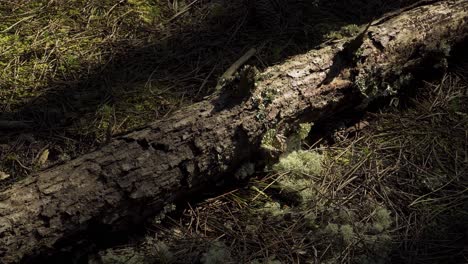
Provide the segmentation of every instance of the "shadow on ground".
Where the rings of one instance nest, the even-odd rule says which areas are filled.
[[[186,13],[163,25],[157,25],[153,28],[143,27],[137,30],[155,37],[154,43],[115,43],[114,51],[103,64],[94,66],[83,78],[77,80],[71,75],[48,81],[48,86],[41,88],[46,92],[15,109],[1,114],[1,120],[22,121],[28,128],[3,130],[0,139],[3,170],[15,176],[8,181],[12,182],[38,169],[33,165],[44,150],[48,151],[47,162],[41,168],[54,165],[89,151],[106,142],[114,135],[123,133],[164,117],[172,111],[201,99],[212,92],[218,76],[249,49],[255,47],[260,51],[249,63],[261,68],[277,63],[292,55],[302,53],[316,46],[326,39],[343,37],[344,32],[337,32],[341,27],[353,24],[363,24],[384,13],[414,1],[409,0],[391,1],[378,1],[362,0],[351,3],[343,0],[323,2],[317,6],[311,1],[304,10],[303,20],[295,24],[284,23],[280,26],[270,28],[250,11],[245,2],[213,1],[199,1]],[[177,24],[177,20],[189,21],[195,16],[198,22]],[[213,12],[220,5],[226,5],[223,12]]]
[[[117,133],[122,133],[151,121],[163,118],[173,110],[201,99],[212,92],[217,79],[229,65],[250,48],[255,47],[259,49],[259,53],[250,63],[262,68],[280,62],[289,56],[302,53],[316,46],[341,27],[350,24],[365,24],[373,17],[392,10],[408,1],[387,1],[389,4],[375,3],[379,1],[356,1],[351,5],[344,1],[331,1],[317,7],[311,5],[306,17],[301,24],[274,30],[258,27],[255,19],[250,19],[246,7],[240,3],[233,4],[230,13],[219,16],[207,16],[204,23],[189,27],[177,27],[165,32],[165,28],[145,29],[148,34],[162,35],[155,42],[148,45],[126,45],[118,48],[120,52],[113,54],[107,64],[97,65],[87,78],[71,82],[66,80],[74,78],[65,76],[62,81],[50,80],[51,89],[43,95],[28,102],[14,112],[2,113],[2,119],[19,120],[27,121],[28,129],[6,131],[0,137],[0,154],[15,152],[24,152],[23,160],[17,160],[7,163],[14,167],[10,171],[21,171],[22,175],[31,174],[33,161],[45,148],[50,150],[50,165],[67,160],[61,157],[65,154],[70,158],[95,148]],[[203,10],[211,1],[200,1],[198,9]],[[15,175],[7,185],[20,178]],[[211,14],[201,11],[196,14]]]

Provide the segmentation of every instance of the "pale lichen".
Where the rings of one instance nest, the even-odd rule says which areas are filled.
[[[283,148],[284,143],[282,141],[276,129],[268,129],[263,136],[261,143],[261,148],[262,148],[268,151],[281,151]]]
[[[251,176],[255,173],[255,164],[250,162],[249,162],[242,164],[235,174],[235,177],[240,180],[243,180]]]
[[[201,259],[201,263],[206,264],[219,264],[234,263],[229,250],[223,243],[219,241],[214,241],[211,245],[206,253],[204,253]]]
[[[304,174],[309,175],[317,175],[321,173],[322,167],[321,163],[323,159],[322,155],[318,153],[313,151],[308,151],[300,150],[298,151],[294,151],[287,155],[283,157],[281,157],[279,162],[273,166],[273,170],[281,172],[288,172],[296,175],[300,175]]]

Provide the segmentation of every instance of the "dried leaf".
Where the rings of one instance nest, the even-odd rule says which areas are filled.
[[[47,162],[49,154],[49,150],[47,149],[45,149],[39,156],[36,162],[37,165],[42,166]]]
[[[0,171],[0,181],[3,180],[5,180],[9,178],[10,176],[10,175],[2,171]]]

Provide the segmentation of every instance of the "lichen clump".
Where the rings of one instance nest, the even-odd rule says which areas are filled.
[[[323,159],[322,155],[316,152],[312,151],[298,150],[300,151],[295,151],[283,157],[281,157],[279,162],[273,166],[273,170],[280,172],[289,172],[298,175],[303,175],[301,174],[310,175],[319,175],[322,169],[321,163]]]
[[[232,259],[231,254],[229,250],[222,242],[216,241],[209,247],[209,248],[207,252],[202,255],[201,262],[204,264],[224,264],[235,263]]]

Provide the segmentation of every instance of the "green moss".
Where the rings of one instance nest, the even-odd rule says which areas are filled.
[[[284,196],[287,196],[289,200],[292,200],[300,204],[305,207],[309,206],[309,203],[315,199],[317,195],[317,190],[311,177],[314,176],[318,176],[322,170],[322,155],[312,151],[306,151],[300,150],[298,151],[294,151],[285,156],[281,157],[279,162],[273,166],[273,170],[284,175],[277,180],[276,188],[280,189]]]
[[[226,15],[226,14],[229,10],[226,5],[221,4],[223,3],[213,2],[210,6],[210,10],[209,8],[212,17],[219,17],[221,18]]]
[[[102,63],[107,63],[115,47],[112,43],[137,39],[142,42],[150,38],[146,32],[141,33],[141,24],[157,22],[160,17],[159,1],[153,0],[135,0],[118,4],[114,1],[55,1],[39,0],[23,2],[10,10],[7,5],[0,10],[0,17],[6,17],[0,24],[0,65],[2,69],[0,73],[0,102],[6,104],[13,109],[20,107],[32,97],[37,97],[46,91],[45,87],[52,82],[85,79],[90,70]],[[34,14],[27,17],[23,14]]]
[[[262,214],[266,214],[270,217],[277,218],[281,218],[287,213],[287,209],[282,208],[280,204],[277,202],[269,202],[271,201],[264,203],[262,207],[256,210],[258,211]]]
[[[347,224],[340,226],[340,232],[342,236],[344,243],[348,245],[353,243],[355,240],[355,235],[354,230],[352,226],[348,224]]]
[[[167,94],[163,92],[168,87],[156,85],[149,87],[144,85],[134,84],[134,86],[129,93],[124,92],[117,97],[116,111],[118,114],[118,120],[126,120],[123,128],[126,130],[134,129],[147,123],[154,120],[155,114],[159,111],[166,111],[167,106],[181,104],[180,98],[177,98],[177,95],[173,94]],[[125,86],[122,90],[127,89]]]
[[[101,253],[99,257],[100,259],[100,263],[107,264],[140,264],[147,263],[144,256],[139,252],[136,251],[132,248],[124,248],[122,249],[109,249]]]
[[[307,139],[306,138],[309,134],[313,125],[313,123],[301,123],[299,126],[298,134],[301,140]]]
[[[282,262],[274,258],[276,257],[273,256],[262,260],[256,259],[250,262],[250,264],[282,264]]]
[[[110,130],[113,122],[113,117],[115,110],[113,106],[106,104],[105,104],[98,109],[98,113],[100,121],[98,124],[98,129],[102,130],[102,133],[105,133],[109,128]]]
[[[250,162],[249,162],[242,164],[235,174],[235,177],[240,180],[244,180],[251,176],[255,173],[255,164]]]
[[[378,233],[380,233],[384,231],[389,229],[392,223],[392,217],[391,219],[390,211],[385,208],[377,208],[375,213],[372,218],[373,220],[373,230]]]
[[[312,127],[313,123],[301,123],[296,131],[289,136],[286,141],[286,152],[289,153],[293,151],[296,151],[301,149],[303,141],[305,140],[309,133]]]
[[[310,178],[291,177],[291,175],[287,175],[278,180],[278,187],[284,195],[282,196],[287,196],[289,200],[291,200],[304,206],[308,206],[308,203],[312,201],[316,197],[317,193],[316,189],[314,187],[313,183]]]
[[[144,243],[142,249],[143,252],[145,252],[147,263],[169,264],[174,262],[174,255],[171,251],[168,245],[164,242],[157,239],[153,237],[148,237]]]
[[[313,212],[305,212],[304,217],[304,219],[308,228],[311,229],[316,229],[319,227],[318,222],[320,220],[316,218],[318,218],[317,213]]]
[[[158,2],[157,0],[128,0],[128,1],[135,9],[135,10],[139,15],[142,20],[146,23],[151,24],[153,23],[159,18],[160,14],[160,9],[158,5],[157,6]]]
[[[261,147],[264,149],[272,151],[280,150],[281,149],[281,145],[277,137],[277,133],[276,129],[270,129],[268,130],[267,130],[262,139],[261,143]]]
[[[165,205],[158,215],[154,217],[154,222],[159,224],[160,223],[166,218],[166,215],[170,213],[175,211],[176,209],[176,205],[171,203],[172,204],[169,204]]]
[[[201,259],[201,263],[206,264],[221,264],[234,263],[229,250],[222,242],[216,241],[210,246],[210,247],[206,253],[204,253]]]
[[[328,28],[327,26],[324,30],[324,32],[326,32],[325,38],[328,39],[338,39],[349,38],[354,36],[360,33],[361,29],[361,27],[355,24],[351,24],[343,26],[341,28],[337,30],[333,30],[333,28]]]
[[[325,232],[326,233],[333,236],[337,236],[339,233],[339,227],[338,225],[333,223],[329,223],[325,228],[324,230]]]
[[[461,113],[464,111],[466,111],[466,105],[464,105],[464,103],[463,98],[458,97],[454,97],[453,99],[449,101],[449,110],[453,113],[451,114]]]
[[[251,98],[253,105],[257,108],[257,112],[256,117],[258,121],[263,122],[266,116],[266,112],[265,110],[275,99],[279,91],[278,89],[271,87],[265,87],[260,93],[256,95]],[[255,86],[257,85],[257,81],[264,79],[267,75],[263,74],[256,73],[255,77],[256,81]],[[272,123],[268,125],[272,126]]]
[[[261,92],[261,101],[264,106],[265,107],[266,107],[271,104],[276,97],[278,93],[277,89],[272,88],[268,87]]]

